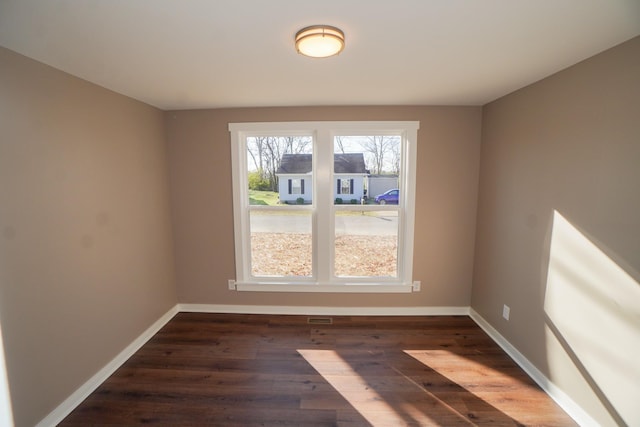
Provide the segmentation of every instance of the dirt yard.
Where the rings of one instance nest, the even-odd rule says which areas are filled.
[[[252,271],[254,275],[310,276],[312,271],[311,236],[307,234],[279,233],[252,233]],[[372,276],[393,277],[397,275],[397,240],[395,236],[346,236],[336,237],[335,272],[337,276]]]

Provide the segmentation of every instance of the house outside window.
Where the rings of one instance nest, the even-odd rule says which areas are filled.
[[[365,184],[368,174],[366,167],[363,153],[336,153],[334,157],[334,173],[335,191],[334,200],[338,203],[352,203],[354,200],[359,203],[365,193]],[[280,159],[280,164],[276,172],[279,183],[279,200],[284,203],[296,202],[299,195],[304,195],[305,203],[310,202],[306,188],[310,188],[306,181],[311,182],[313,154],[296,154],[284,153]]]
[[[418,122],[288,122],[284,123],[230,123],[233,169],[236,278],[229,283],[232,289],[244,291],[328,292],[412,292],[413,234],[415,182],[415,158]],[[397,205],[375,204],[373,194],[367,196],[368,176],[389,176],[392,182],[396,182],[401,196]],[[259,193],[268,193],[273,203],[263,202]],[[266,191],[255,191],[256,182],[261,182]]]

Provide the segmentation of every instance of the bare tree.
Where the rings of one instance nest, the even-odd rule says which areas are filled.
[[[370,169],[373,174],[381,174],[385,172],[385,161],[391,154],[392,146],[397,143],[397,138],[390,136],[382,136],[378,135],[376,136],[368,136],[361,144],[367,158]]]
[[[311,151],[312,138],[308,137],[300,137],[296,136],[288,137],[260,136],[247,139],[247,150],[255,169],[259,171],[263,179],[267,180],[272,191],[278,191],[278,183],[276,173],[280,165],[283,154],[296,154],[307,153]]]
[[[400,171],[401,160],[400,145],[398,140],[396,143],[392,143],[390,146],[391,168],[391,172],[396,175],[399,175]]]
[[[341,136],[336,136],[335,138],[335,142],[339,151],[343,154],[345,154],[345,151],[343,137]]]
[[[282,157],[281,148],[277,137],[268,137],[266,143],[266,147],[268,154],[268,162],[266,171],[268,179],[271,185],[271,191],[277,191],[278,187],[276,172],[279,166],[281,157]]]
[[[281,137],[282,142],[284,145],[283,154],[296,154],[309,153],[311,150],[311,138],[303,137],[290,136],[288,137]]]
[[[253,170],[263,171],[264,169],[264,157],[265,143],[266,137],[252,137],[247,140],[247,150],[253,162],[254,166]],[[250,166],[248,170],[252,170]]]

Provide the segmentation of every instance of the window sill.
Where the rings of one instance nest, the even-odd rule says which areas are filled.
[[[255,292],[282,292],[305,293],[409,293],[421,290],[419,282],[414,282],[414,284],[360,284],[356,283],[346,284],[323,284],[311,283],[307,284],[297,283],[284,284],[264,283],[240,283],[230,280],[229,285],[229,290]]]

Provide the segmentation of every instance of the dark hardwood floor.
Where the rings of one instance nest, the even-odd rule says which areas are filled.
[[[333,324],[309,324],[306,316],[243,315],[180,313],[173,319],[64,420],[61,426],[114,426],[147,424],[181,426],[478,426],[507,426],[522,425],[571,426],[576,425],[468,316],[424,317],[332,317]]]

